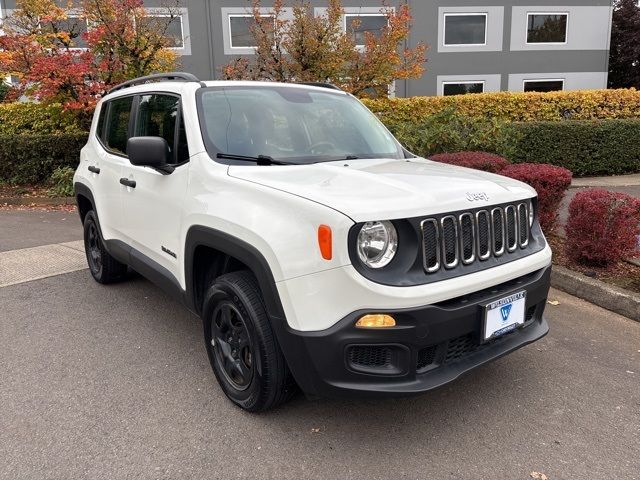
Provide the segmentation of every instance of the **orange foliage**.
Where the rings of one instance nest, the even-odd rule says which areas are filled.
[[[387,17],[387,24],[378,35],[371,32],[364,32],[364,46],[357,46],[353,31],[344,32],[343,23],[344,10],[340,0],[329,0],[326,12],[321,15],[314,15],[312,6],[307,1],[296,1],[292,8],[292,19],[284,18],[284,0],[275,0],[268,16],[262,12],[260,0],[253,0],[253,22],[250,28],[256,46],[255,54],[251,60],[244,57],[235,59],[220,70],[224,79],[238,79],[309,82],[330,82],[356,95],[363,96],[387,96],[389,86],[394,80],[420,77],[424,72],[426,45],[420,43],[414,48],[401,48],[409,34],[412,20],[409,7],[404,4],[395,9],[383,4],[380,12]],[[358,27],[358,20],[354,20],[353,27]]]
[[[100,96],[114,84],[134,77],[161,70],[173,70],[176,62],[176,53],[167,48],[166,31],[171,20],[178,14],[175,8],[167,7],[168,15],[155,22],[144,22],[146,13],[141,0],[83,0],[73,14],[85,19],[91,27],[88,32],[73,31],[68,13],[75,4],[70,0],[64,6],[54,0],[18,0],[16,10],[3,24],[4,34],[0,36],[0,76],[10,74],[18,77],[20,83],[12,92],[13,97],[25,95],[44,102],[60,102],[68,109],[91,110]],[[89,48],[80,50],[74,48],[75,42],[81,35]]]

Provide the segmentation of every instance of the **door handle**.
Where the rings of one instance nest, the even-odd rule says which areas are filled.
[[[135,188],[136,186],[136,182],[135,180],[131,180],[127,178],[121,178],[120,180],[120,184],[124,185],[131,188]]]
[[[98,174],[100,173],[100,168],[97,167],[92,165],[88,167],[88,170],[93,173]]]

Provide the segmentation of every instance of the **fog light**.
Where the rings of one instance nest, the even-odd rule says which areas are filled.
[[[355,326],[359,328],[386,328],[395,326],[396,322],[394,318],[389,315],[383,314],[370,314],[362,316],[356,323]]]

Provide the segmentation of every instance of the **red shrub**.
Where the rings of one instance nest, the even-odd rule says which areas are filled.
[[[437,154],[429,157],[431,160],[443,163],[481,170],[493,173],[498,173],[509,164],[507,160],[498,155],[482,152],[458,152],[456,153],[447,153]]]
[[[570,186],[572,179],[572,173],[567,169],[546,164],[529,164],[525,163],[508,165],[499,174],[516,179],[528,184],[535,189],[538,194],[538,214],[541,226],[545,230],[549,232],[553,230],[557,220],[559,207],[566,191]]]
[[[565,245],[567,256],[574,261],[594,265],[604,266],[633,255],[637,245],[637,237],[640,233],[640,200],[625,194],[611,192],[601,189],[591,189],[578,192],[570,203],[569,210],[569,217],[566,229],[567,240]]]

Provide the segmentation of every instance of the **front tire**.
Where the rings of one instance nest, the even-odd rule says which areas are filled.
[[[210,362],[219,384],[226,395],[233,403],[250,412],[265,411],[287,401],[296,392],[296,387],[271,327],[257,282],[251,272],[242,271],[226,274],[218,277],[205,296],[203,311],[203,320],[205,343]]]
[[[84,221],[84,242],[87,261],[91,274],[96,281],[103,284],[107,284],[115,282],[125,277],[127,272],[127,266],[118,261],[109,254],[105,248],[95,213],[92,209],[86,215]]]

